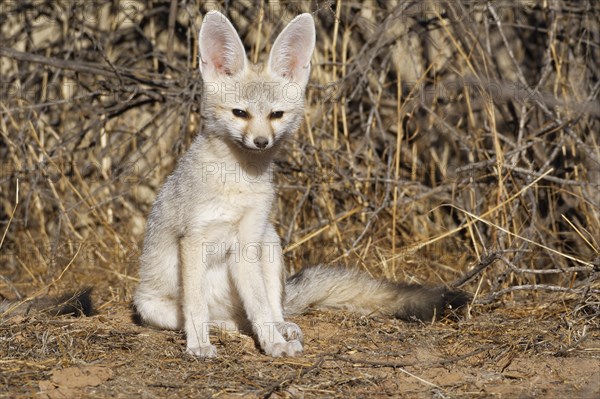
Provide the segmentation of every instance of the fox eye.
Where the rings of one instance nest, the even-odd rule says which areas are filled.
[[[233,115],[239,118],[244,118],[244,119],[248,118],[248,114],[246,111],[239,109],[232,109],[232,111]]]
[[[270,118],[273,119],[278,119],[282,118],[282,117],[284,113],[283,111],[273,111],[272,113],[271,111]]]

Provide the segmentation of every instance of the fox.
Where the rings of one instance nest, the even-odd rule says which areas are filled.
[[[247,331],[267,356],[299,356],[304,350],[304,338],[300,327],[286,318],[303,313],[311,307],[343,309],[366,315],[380,313],[403,319],[431,320],[442,315],[447,307],[462,307],[469,299],[466,293],[442,287],[428,287],[376,279],[359,269],[325,265],[305,267],[286,280],[280,239],[270,218],[276,192],[273,182],[273,159],[288,138],[298,131],[304,117],[304,93],[308,83],[316,37],[315,25],[311,13],[297,15],[275,39],[265,64],[254,64],[249,61],[240,37],[231,22],[219,11],[210,11],[203,19],[198,36],[200,73],[203,87],[201,111],[203,126],[160,189],[149,213],[139,267],[139,283],[133,297],[134,315],[141,324],[161,329],[183,330],[186,338],[185,353],[201,358],[215,358],[218,350],[211,342],[210,332],[219,329]]]

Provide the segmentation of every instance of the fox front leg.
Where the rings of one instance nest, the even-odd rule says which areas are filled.
[[[283,256],[279,238],[273,226],[270,222],[267,227],[263,242],[261,257],[263,273],[265,277],[265,283],[267,291],[267,296],[271,307],[276,328],[286,341],[297,341],[296,350],[302,350],[303,339],[303,335],[299,326],[294,323],[285,321],[283,315],[284,276],[283,261]]]
[[[206,281],[207,261],[205,243],[208,241],[198,236],[189,236],[181,238],[180,245],[182,284],[183,291],[182,300],[182,312],[184,319],[184,328],[186,336],[186,353],[203,358],[213,358],[217,356],[216,347],[210,343],[209,330],[210,323],[209,316],[208,300],[204,287],[208,287],[209,281]]]
[[[280,275],[281,265],[279,256],[269,262],[269,254],[264,252],[265,246],[264,239],[268,228],[267,216],[264,211],[259,209],[245,214],[240,223],[239,236],[239,243],[243,253],[237,261],[230,264],[232,277],[255,335],[261,347],[266,354],[277,357],[282,356],[294,356],[302,352],[302,345],[296,340],[288,342],[277,327],[283,320],[281,300],[282,284]]]

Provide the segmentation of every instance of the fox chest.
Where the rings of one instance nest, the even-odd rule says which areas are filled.
[[[250,213],[256,212],[257,200],[246,197],[240,197],[235,200],[235,195],[230,198],[214,201],[196,210],[188,222],[187,234],[198,237],[203,249],[203,253],[209,265],[223,264],[227,259],[238,262],[243,253],[252,249],[242,247],[240,237],[247,237],[249,233],[242,230],[247,223],[243,223],[244,218]],[[256,245],[264,240],[261,234],[253,236],[252,245]],[[261,206],[270,207],[270,201],[263,199]],[[266,216],[262,222],[266,225],[268,221]]]
[[[187,234],[198,235],[229,244],[235,243],[239,234],[243,219],[250,215],[263,214],[265,225],[271,209],[273,198],[272,190],[255,188],[250,190],[242,185],[230,184],[220,184],[218,188],[213,185],[211,190],[207,192],[202,200],[193,204],[187,218],[184,222]]]

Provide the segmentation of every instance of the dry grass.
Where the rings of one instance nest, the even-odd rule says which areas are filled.
[[[563,394],[593,395],[599,384],[577,379],[598,368],[600,293],[600,110],[598,96],[600,89],[600,7],[595,1],[439,2],[291,2],[257,5],[242,0],[226,10],[214,2],[173,1],[138,3],[99,0],[93,3],[18,1],[0,4],[0,294],[20,299],[94,284],[99,316],[88,319],[6,318],[0,322],[0,396],[13,397],[36,393],[53,370],[75,365],[101,364],[115,372],[107,384],[75,391],[77,396],[227,396],[233,393],[269,396],[352,396],[372,394],[463,396],[553,393],[551,379],[544,393],[526,385],[544,373],[533,367],[530,375],[509,370],[514,359],[534,358],[565,373]],[[201,127],[196,37],[203,14],[214,7],[225,11],[238,29],[251,59],[260,60],[281,28],[298,12],[312,12],[317,24],[317,46],[307,98],[306,124],[277,160],[279,196],[274,217],[283,240],[290,272],[319,261],[358,266],[375,275],[397,280],[460,286],[476,295],[467,320],[422,326],[324,313],[298,319],[304,330],[316,325],[327,334],[310,335],[305,358],[273,360],[260,355],[247,337],[225,336],[222,360],[205,364],[181,355],[181,334],[145,330],[130,323],[127,309],[136,283],[137,261],[147,212],[160,184]],[[567,376],[571,357],[582,365]],[[442,369],[459,373],[444,381]]]

